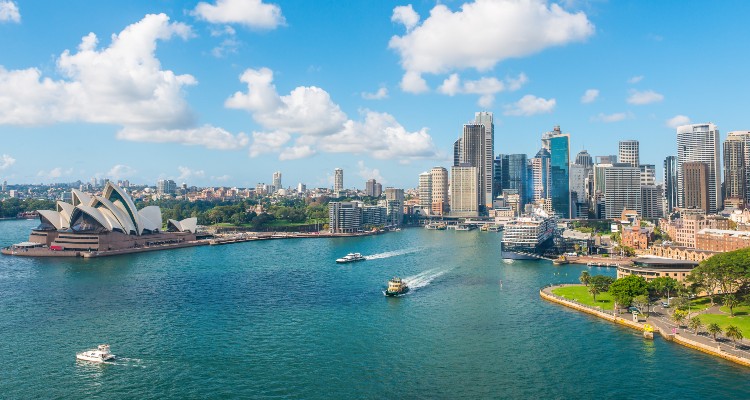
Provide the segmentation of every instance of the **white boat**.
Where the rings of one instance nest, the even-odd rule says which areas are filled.
[[[336,260],[337,263],[346,263],[360,261],[366,260],[366,259],[362,254],[358,253],[350,253],[345,256]]]
[[[110,353],[110,346],[107,344],[101,344],[95,349],[82,352],[76,354],[76,358],[79,360],[94,362],[102,362],[116,358],[114,354]]]

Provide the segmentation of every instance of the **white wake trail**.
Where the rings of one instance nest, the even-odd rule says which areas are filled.
[[[421,250],[421,248],[414,248],[410,249],[405,249],[392,251],[365,256],[366,260],[371,260],[382,259],[396,256],[403,255],[416,252]]]
[[[404,280],[408,286],[410,290],[415,290],[429,285],[433,281],[444,274],[450,270],[444,270],[430,269],[409,277],[405,277]]]

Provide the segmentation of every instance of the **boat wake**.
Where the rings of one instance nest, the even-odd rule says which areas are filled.
[[[416,252],[421,250],[421,248],[413,248],[411,249],[405,249],[392,251],[366,256],[366,260],[370,260],[383,259],[403,255]]]
[[[120,357],[117,357],[113,360],[104,362],[105,364],[112,365],[131,367],[138,367],[145,368],[145,365],[142,365],[142,360],[140,359]]]
[[[405,277],[404,280],[407,284],[411,291],[427,286],[433,281],[444,274],[450,270],[444,270],[430,269],[409,277]]]

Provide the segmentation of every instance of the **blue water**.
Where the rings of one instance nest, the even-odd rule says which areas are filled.
[[[498,233],[407,230],[367,238],[278,240],[195,248],[95,259],[34,259],[0,256],[0,398],[297,398],[306,399],[383,398],[667,398],[750,398],[749,369],[662,340],[644,341],[637,332],[540,300],[537,290],[546,283],[575,282],[584,266],[555,267],[546,262],[500,262]],[[75,361],[75,353],[107,342],[119,359],[112,364],[92,365]],[[0,221],[0,245],[25,240],[35,221]],[[380,293],[393,275],[410,278],[415,289],[402,298],[386,298]],[[373,259],[339,266],[333,259],[357,250]],[[614,274],[610,269],[592,269],[592,273]]]

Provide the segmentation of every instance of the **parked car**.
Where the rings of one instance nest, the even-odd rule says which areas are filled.
[[[670,305],[666,302],[661,302],[661,306],[665,308],[668,308],[669,306]]]
[[[628,311],[629,313],[638,314],[640,313],[640,310],[636,307],[634,306],[632,306],[628,308]]]

